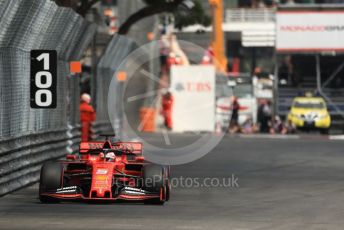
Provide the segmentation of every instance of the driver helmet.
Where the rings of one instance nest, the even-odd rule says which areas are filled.
[[[114,152],[108,152],[105,157],[107,161],[113,161],[114,160],[116,156],[115,156]]]

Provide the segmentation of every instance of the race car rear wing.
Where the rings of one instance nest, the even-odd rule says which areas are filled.
[[[142,148],[142,143],[138,142],[116,142],[114,143],[110,143],[110,148],[116,151],[130,152],[131,153],[141,155],[143,151]],[[103,141],[93,141],[89,142],[81,142],[79,146],[80,153],[82,154],[86,154],[90,151],[98,150],[102,150],[104,147],[105,142]]]
[[[137,154],[142,154],[143,151],[142,144],[141,142],[117,142],[112,144],[112,147],[117,150],[130,150],[132,153]]]

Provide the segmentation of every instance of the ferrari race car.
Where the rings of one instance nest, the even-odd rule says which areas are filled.
[[[105,141],[80,142],[79,155],[67,155],[65,160],[45,163],[41,169],[39,189],[39,200],[44,203],[57,202],[63,200],[94,200],[115,201],[120,200],[143,201],[144,203],[161,204],[169,200],[170,194],[170,170],[169,166],[162,166],[146,162],[142,154],[142,143],[136,142],[117,142],[111,143],[107,134]]]

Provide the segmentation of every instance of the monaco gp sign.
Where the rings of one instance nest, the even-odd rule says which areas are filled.
[[[344,51],[344,11],[323,11],[319,12],[311,11],[281,11],[277,13],[277,29],[276,47],[277,51],[317,52],[326,51]]]
[[[171,86],[170,90],[173,96],[174,100],[172,116],[173,116],[173,131],[179,132],[192,131],[214,131],[215,117],[215,70],[213,66],[200,66],[172,66],[171,73]]]

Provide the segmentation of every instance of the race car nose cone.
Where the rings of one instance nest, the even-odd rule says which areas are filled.
[[[91,193],[91,197],[89,198],[110,198],[110,193],[111,195],[110,191],[101,189],[97,189],[99,190],[93,190]]]

